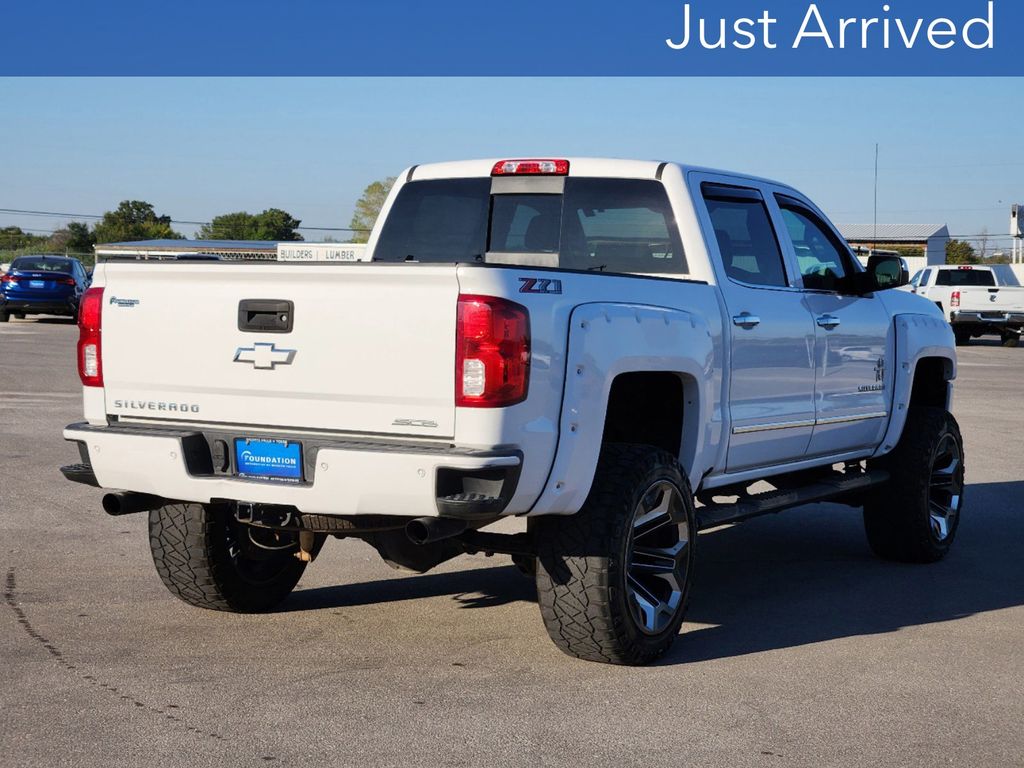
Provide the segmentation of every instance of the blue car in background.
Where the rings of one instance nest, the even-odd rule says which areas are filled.
[[[17,257],[11,264],[7,272],[0,277],[0,322],[6,322],[11,316],[22,318],[28,315],[44,314],[77,317],[80,300],[92,280],[79,260],[70,257],[42,255]]]

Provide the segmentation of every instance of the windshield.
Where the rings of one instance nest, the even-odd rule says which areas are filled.
[[[988,270],[978,270],[970,268],[961,268],[954,270],[940,270],[937,276],[936,285],[941,286],[966,287],[992,287],[996,285],[994,274]]]
[[[559,268],[627,273],[684,273],[688,270],[670,203],[662,183],[651,180],[586,178],[566,178],[563,194],[519,192],[492,195],[490,178],[413,181],[402,188],[386,220],[374,253],[374,260],[445,263],[484,261],[487,254],[555,254]]]
[[[65,259],[23,258],[15,259],[11,266],[11,270],[71,273],[72,269],[71,262]]]

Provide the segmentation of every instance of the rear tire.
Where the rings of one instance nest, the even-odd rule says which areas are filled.
[[[904,562],[929,563],[938,561],[948,553],[958,530],[964,490],[964,451],[958,424],[952,415],[943,409],[931,407],[912,407],[900,441],[892,453],[869,463],[872,467],[890,471],[890,481],[870,495],[864,507],[864,522],[869,544],[876,555],[884,559]]]
[[[9,317],[8,313],[0,311],[0,323],[3,323],[8,322]]]
[[[662,655],[677,638],[687,605],[692,577],[696,528],[692,494],[675,458],[654,447],[608,443],[602,450],[592,489],[582,509],[576,515],[538,518],[536,522],[538,599],[545,626],[552,640],[566,654],[587,660],[626,665],[642,665]]]
[[[955,328],[953,329],[955,340],[955,344],[958,346],[966,346],[971,342],[972,336],[971,332],[967,330]]]
[[[299,580],[307,564],[294,556],[298,547],[296,535],[253,528],[238,524],[226,506],[176,503],[149,512],[149,539],[154,562],[158,573],[170,592],[189,605],[215,610],[249,613],[259,613],[271,610],[287,597]]]
[[[1016,348],[1019,346],[1020,338],[1020,334],[1012,332],[1006,332],[1001,335],[1002,346],[1009,348]]]

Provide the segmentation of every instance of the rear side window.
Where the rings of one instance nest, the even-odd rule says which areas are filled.
[[[404,185],[386,220],[374,253],[374,259],[386,261],[454,262],[482,260],[486,247],[490,186],[490,179],[454,179],[419,181]]]
[[[988,270],[978,270],[967,268],[966,269],[944,270],[938,270],[936,285],[941,286],[966,287],[992,287],[996,285],[994,274]]]
[[[771,287],[785,287],[787,282],[781,251],[765,205],[760,195],[753,190],[731,193],[723,189],[722,194],[710,194],[705,190],[705,199],[726,273],[733,280],[751,285]]]

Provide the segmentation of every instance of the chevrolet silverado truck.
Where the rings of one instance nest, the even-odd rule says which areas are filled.
[[[997,278],[996,271],[989,266],[961,265],[940,265],[926,268],[915,274],[910,284],[911,291],[932,300],[948,318],[958,345],[966,345],[974,338],[989,334],[999,335],[1004,346],[1017,347],[1024,324],[1024,287],[1003,285]]]
[[[944,557],[956,536],[963,498],[965,452],[949,403],[957,366],[953,333],[934,302],[894,289],[907,282],[906,264],[883,255],[863,269],[822,211],[792,187],[759,178],[668,163],[597,159],[525,159],[420,165],[401,174],[370,237],[366,263],[253,263],[187,259],[101,262],[81,307],[78,356],[86,419],[63,432],[80,449],[80,462],[61,469],[69,479],[109,490],[101,504],[110,515],[146,511],[155,568],[171,593],[194,607],[239,612],[269,612],[286,597],[329,537],[361,538],[392,565],[421,573],[461,553],[504,554],[536,580],[540,611],[551,640],[568,655],[603,662],[642,665],[666,651],[680,631],[694,573],[698,531],[825,499],[862,508],[868,544],[881,558],[928,563]],[[518,533],[487,528],[510,515],[521,518]]]

